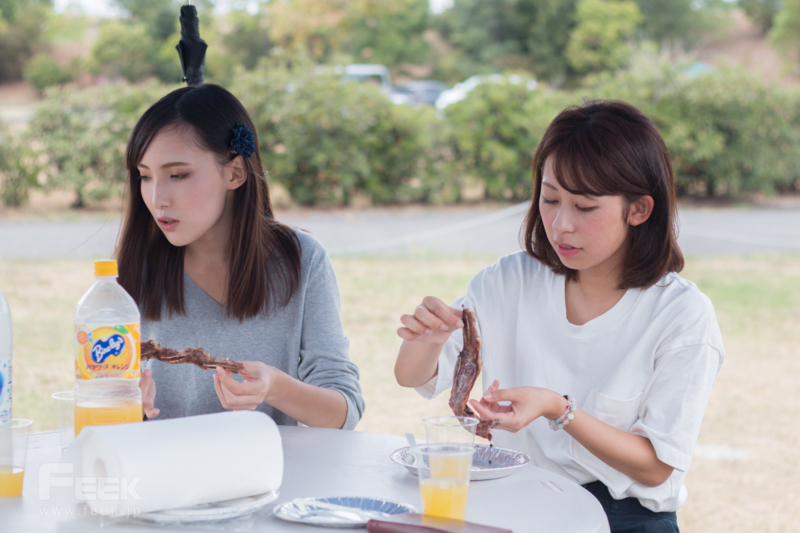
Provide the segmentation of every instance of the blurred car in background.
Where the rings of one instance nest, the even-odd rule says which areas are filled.
[[[385,65],[375,64],[349,64],[344,67],[343,78],[346,81],[352,81],[364,83],[370,83],[376,85],[387,95],[391,94],[393,88],[391,77],[389,70]]]
[[[406,91],[393,86],[390,71],[385,65],[377,64],[350,64],[345,66],[341,72],[343,81],[350,81],[360,83],[370,83],[375,85],[381,89],[389,98],[394,104],[406,104],[410,102],[410,93]]]
[[[466,98],[468,94],[478,86],[484,83],[507,83],[515,85],[525,84],[528,90],[535,90],[538,84],[536,80],[528,77],[516,74],[507,75],[497,74],[491,74],[489,75],[479,75],[473,76],[462,82],[457,84],[451,89],[445,91],[440,94],[435,102],[436,110],[442,110],[451,105]]]
[[[425,105],[434,106],[436,101],[440,94],[449,89],[447,85],[441,82],[434,80],[418,80],[408,82],[401,84],[393,89],[393,94],[397,94],[397,98],[392,98],[392,102],[410,105]]]
[[[407,82],[398,86],[393,86],[390,71],[385,65],[375,64],[350,64],[343,67],[337,67],[336,72],[341,73],[343,81],[351,81],[361,83],[370,83],[379,87],[389,98],[391,102],[400,105],[429,105],[433,106],[440,94],[448,89],[447,84],[434,80],[421,80]]]

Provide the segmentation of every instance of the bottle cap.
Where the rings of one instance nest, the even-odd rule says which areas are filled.
[[[95,272],[94,275],[98,277],[118,277],[118,270],[117,261],[112,259],[113,260],[96,260],[94,264],[95,268]]]

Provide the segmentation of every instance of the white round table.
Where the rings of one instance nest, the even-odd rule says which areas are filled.
[[[285,464],[284,478],[278,499],[253,517],[250,532],[323,532],[321,528],[286,522],[272,516],[269,510],[276,505],[300,497],[364,496],[411,504],[422,511],[417,478],[389,459],[390,453],[406,444],[402,437],[360,432],[300,427],[279,427],[283,441]],[[609,526],[601,505],[590,493],[572,481],[535,466],[527,465],[509,477],[470,483],[466,517],[468,521],[510,529],[515,532],[560,533],[608,533]],[[42,465],[59,462],[61,451],[56,432],[34,433],[30,437],[22,498],[0,498],[0,530],[4,533],[55,532],[62,533],[108,532],[109,517],[94,516],[78,507],[58,507],[54,501],[41,501],[39,491],[39,475]],[[224,461],[225,450],[208,450],[210,461]],[[120,531],[148,531],[144,526],[126,525]]]

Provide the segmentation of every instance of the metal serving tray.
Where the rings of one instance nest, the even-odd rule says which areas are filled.
[[[473,461],[470,479],[476,481],[502,478],[512,474],[529,463],[531,459],[527,454],[511,449],[486,445],[476,445]],[[394,451],[390,457],[392,461],[404,467],[413,475],[418,475],[413,454],[408,446]]]

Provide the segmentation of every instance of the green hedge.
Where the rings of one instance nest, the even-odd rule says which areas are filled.
[[[367,84],[343,83],[334,69],[322,70],[297,58],[276,56],[252,71],[239,73],[231,88],[249,110],[257,127],[263,158],[272,178],[287,188],[295,201],[305,205],[330,205],[349,204],[357,197],[365,197],[376,203],[391,203],[429,200],[439,186],[427,178],[440,125],[432,110],[392,105],[377,87]]]
[[[30,59],[26,64],[23,70],[23,77],[33,85],[38,90],[42,90],[50,86],[59,85],[73,81],[74,77],[71,70],[61,68],[57,62],[52,56],[45,54],[37,54]]]
[[[449,140],[456,153],[454,171],[459,175],[475,176],[485,184],[488,198],[524,199],[530,192],[530,158],[550,120],[566,106],[580,104],[590,98],[620,99],[635,105],[653,120],[664,138],[673,160],[676,185],[679,195],[734,196],[757,191],[769,193],[796,187],[800,176],[800,92],[770,85],[740,69],[730,67],[693,76],[690,61],[671,61],[654,54],[640,53],[628,70],[586,78],[583,88],[571,91],[550,91],[543,86],[532,92],[509,84],[488,83],[478,86],[465,100],[445,109],[452,133]]]
[[[736,196],[746,192],[762,191],[770,193],[792,186],[800,176],[800,92],[769,85],[759,78],[740,69],[726,68],[694,76],[690,75],[689,62],[674,63],[654,56],[642,55],[629,70],[615,76],[604,75],[590,81],[588,96],[621,99],[636,105],[653,119],[664,138],[671,155],[679,194],[717,196],[722,194]]]
[[[653,119],[664,137],[673,159],[678,190],[683,195],[737,195],[753,191],[773,192],[796,187],[800,173],[800,92],[773,87],[738,69],[724,69],[692,77],[688,62],[673,62],[645,52],[636,58],[629,70],[587,78],[580,90],[556,91],[543,86],[529,91],[526,77],[501,77],[479,85],[463,100],[437,114],[431,109],[392,105],[376,86],[341,82],[336,70],[318,68],[301,58],[276,55],[253,70],[235,73],[230,88],[250,110],[257,127],[263,156],[272,180],[286,188],[296,202],[305,205],[344,205],[359,203],[451,202],[484,198],[519,200],[530,195],[530,159],[547,125],[560,110],[589,98],[614,98],[629,101]],[[74,190],[76,207],[121,194],[125,177],[124,148],[133,125],[144,110],[173,87],[151,83],[133,86],[109,86],[84,90],[67,87],[49,89],[24,138],[0,129],[0,190],[4,204],[22,203],[32,187]]]
[[[39,152],[31,147],[32,140],[28,135],[14,134],[0,120],[0,200],[4,205],[14,207],[22,205],[26,200],[30,190],[37,186],[37,179],[40,166],[38,160]]]
[[[513,75],[497,80],[488,78],[469,93],[467,98],[445,108],[445,117],[450,127],[446,143],[452,148],[454,156],[449,170],[467,184],[478,182],[485,188],[485,197],[502,200],[523,199],[530,196],[531,178],[531,159],[537,145],[548,124],[563,108],[572,103],[572,94],[552,91],[542,87],[532,90],[528,88],[528,78]]]
[[[121,195],[126,178],[125,159],[126,145],[131,132],[140,115],[171,88],[154,83],[135,86],[105,86],[83,90],[72,87],[48,89],[43,103],[38,107],[30,124],[30,136],[34,138],[43,164],[40,181],[43,188],[72,190],[75,194],[74,207],[83,207],[88,203]]]

